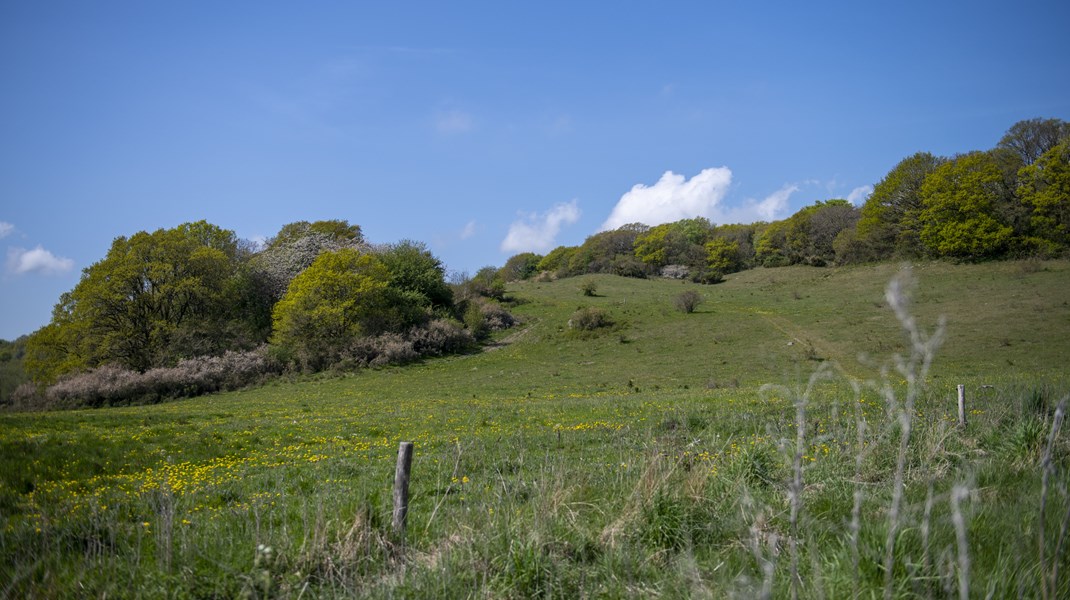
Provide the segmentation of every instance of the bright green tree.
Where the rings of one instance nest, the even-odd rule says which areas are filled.
[[[561,276],[568,274],[568,267],[571,259],[578,249],[578,247],[572,246],[559,246],[551,251],[538,262],[537,271],[542,272],[549,272]]]
[[[704,244],[711,239],[714,229],[708,218],[698,217],[655,226],[637,236],[634,243],[634,255],[648,265],[658,268],[671,264],[680,264],[692,266],[701,266],[705,258]]]
[[[762,266],[769,267],[785,266],[790,264],[787,249],[787,233],[789,229],[789,224],[787,220],[780,220],[758,227],[755,234],[755,261]]]
[[[743,268],[743,261],[740,252],[740,242],[723,237],[717,237],[704,244],[707,255],[707,267],[720,273],[727,274],[739,271]]]
[[[238,243],[234,233],[202,221],[115,239],[105,258],[85,269],[77,287],[62,296],[53,313],[52,322],[29,339],[27,365],[38,382],[45,382],[67,372],[111,362],[139,371],[168,364],[193,355],[246,347],[257,342],[233,327],[234,311],[235,278],[239,268]]]
[[[1070,246],[1070,138],[1047,151],[1031,164],[1022,168],[1018,175],[1018,197],[1029,213],[1029,234],[1046,242],[1049,250],[1065,249]]]
[[[974,152],[959,157],[936,168],[926,179],[919,192],[923,206],[918,216],[919,237],[929,254],[933,256],[972,260],[997,257],[1008,249],[1014,236],[1014,228],[1005,220],[1003,206],[1011,195],[1011,190],[1003,167],[998,157],[989,152]]]
[[[419,307],[412,304],[411,299],[392,288],[390,271],[377,256],[354,249],[342,249],[321,254],[314,262],[291,281],[286,293],[273,310],[274,331],[271,342],[305,369],[312,371],[320,370],[336,362],[350,345],[360,337],[401,330],[419,319]]]

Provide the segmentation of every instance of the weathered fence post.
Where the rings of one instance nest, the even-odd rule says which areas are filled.
[[[395,475],[393,495],[393,513],[392,526],[395,533],[400,537],[404,537],[407,517],[409,497],[409,485],[414,444],[410,442],[401,442],[399,446]]]
[[[965,385],[959,384],[957,387],[958,415],[958,423],[960,428],[965,428],[967,424],[966,417],[965,394]]]

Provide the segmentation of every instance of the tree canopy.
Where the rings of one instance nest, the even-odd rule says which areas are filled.
[[[77,287],[62,296],[53,313],[51,325],[32,335],[28,343],[28,369],[39,379],[49,380],[71,370],[113,362],[138,371],[172,363],[187,356],[217,352],[254,343],[231,311],[238,293],[238,244],[235,234],[202,221],[115,239],[105,258],[85,269]]]

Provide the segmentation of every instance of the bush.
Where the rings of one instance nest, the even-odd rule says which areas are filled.
[[[575,312],[569,320],[568,323],[569,328],[580,331],[594,331],[603,328],[611,327],[614,323],[608,314],[604,310],[594,307],[585,307]]]
[[[689,290],[682,293],[675,298],[674,304],[677,309],[687,314],[693,313],[703,300],[702,296],[697,292],[693,290]]]
[[[596,295],[597,285],[593,280],[587,280],[583,282],[580,288],[584,296],[592,297]]]
[[[476,337],[472,332],[463,328],[458,324],[444,320],[435,320],[425,325],[412,328],[403,334],[387,333],[378,336],[361,338],[351,344],[335,367],[340,369],[364,367],[376,367],[409,363],[425,356],[440,356],[446,354],[463,352],[475,344]]]
[[[723,274],[721,271],[713,269],[706,269],[708,270],[698,271],[692,275],[691,280],[696,283],[705,284],[715,284],[723,281]]]
[[[675,279],[686,279],[690,273],[690,268],[685,265],[674,264],[672,265],[668,265],[662,268],[659,273],[661,277]]]
[[[633,255],[629,254],[622,254],[617,256],[612,260],[610,268],[612,273],[619,276],[637,278],[647,278],[649,267]]]
[[[43,397],[38,400],[42,408],[92,407],[154,403],[164,400],[195,396],[220,391],[237,389],[259,382],[282,371],[282,365],[272,359],[265,346],[257,350],[246,352],[228,352],[221,356],[204,356],[181,361],[175,367],[155,368],[141,373],[114,365],[105,365],[89,371],[66,377],[44,390]]]
[[[516,324],[516,318],[498,303],[491,301],[478,299],[470,301],[463,315],[464,324],[476,339],[483,339],[491,332],[510,328]]]

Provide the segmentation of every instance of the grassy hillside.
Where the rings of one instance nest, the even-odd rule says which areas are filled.
[[[1053,597],[1070,594],[1070,584],[1050,573],[1069,567],[1060,525],[1069,506],[1066,434],[1050,437],[1057,403],[1070,389],[1063,373],[1070,350],[1070,264],[1025,262],[978,265],[918,264],[912,314],[925,332],[946,319],[946,337],[921,387],[908,381],[919,369],[891,369],[893,354],[910,357],[910,342],[883,293],[898,266],[760,269],[738,274],[716,286],[595,276],[596,297],[582,296],[580,278],[510,287],[523,323],[489,351],[410,366],[291,382],[150,407],[0,416],[0,596],[329,597],[351,595],[433,597],[632,596],[877,595],[945,596],[967,588],[974,595],[1040,594],[1047,581]],[[400,440],[416,441],[409,531],[404,543],[389,532],[390,488]],[[605,309],[617,325],[583,336],[567,327],[573,312],[588,305]],[[954,427],[954,386],[965,383],[972,408],[966,431]],[[693,315],[674,310],[673,299],[687,289],[705,298]]]

